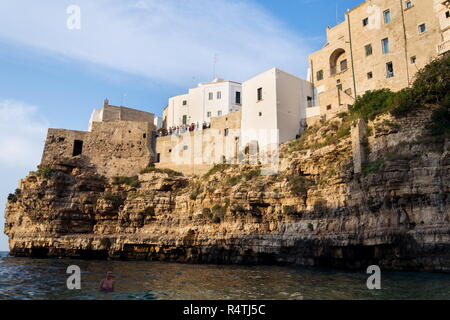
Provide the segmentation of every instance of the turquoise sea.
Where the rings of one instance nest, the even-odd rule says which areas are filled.
[[[367,275],[363,272],[347,272],[338,270],[317,268],[263,266],[232,266],[184,264],[140,261],[90,261],[66,259],[38,259],[9,257],[7,252],[1,252],[0,257],[0,299],[103,299],[107,300],[116,299],[124,300],[133,299],[191,300],[244,299],[256,300],[279,299],[283,300],[296,299],[321,299],[325,300],[334,299],[450,299],[450,274],[387,272],[382,272],[381,282],[382,290],[368,290],[366,286]],[[81,270],[81,290],[68,290],[66,285],[67,277],[66,270],[69,265],[78,265]],[[116,281],[116,290],[112,293],[103,293],[98,290],[99,283],[107,271],[112,271]]]

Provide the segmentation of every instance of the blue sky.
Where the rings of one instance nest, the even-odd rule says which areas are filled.
[[[160,115],[170,96],[180,94],[200,82],[210,81],[213,76],[213,58],[217,54],[217,76],[231,80],[243,81],[274,66],[305,78],[307,71],[307,55],[323,46],[325,39],[325,27],[336,25],[336,11],[339,22],[343,20],[345,10],[357,6],[363,0],[114,0],[1,0],[0,5],[0,174],[0,251],[7,250],[7,238],[3,234],[3,214],[7,195],[15,190],[19,180],[35,169],[40,159],[47,127],[86,130],[92,108],[101,106],[104,98],[108,97],[112,104],[130,106]],[[66,11],[69,5],[78,5],[81,11],[81,30],[70,30],[65,26],[69,15]]]

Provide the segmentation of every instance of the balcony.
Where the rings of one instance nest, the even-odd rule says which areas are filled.
[[[438,53],[438,55],[442,55],[447,52],[450,51],[450,40],[448,40],[438,45],[437,49]]]

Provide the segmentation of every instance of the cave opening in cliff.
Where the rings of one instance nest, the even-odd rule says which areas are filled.
[[[83,141],[79,140],[75,140],[74,143],[73,151],[73,155],[74,157],[82,154],[83,146]]]

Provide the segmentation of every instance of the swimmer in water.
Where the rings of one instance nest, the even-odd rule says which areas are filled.
[[[100,286],[100,290],[104,292],[110,292],[114,291],[114,285],[115,283],[113,279],[112,281],[112,272],[108,271],[106,275],[106,278],[101,281]]]

